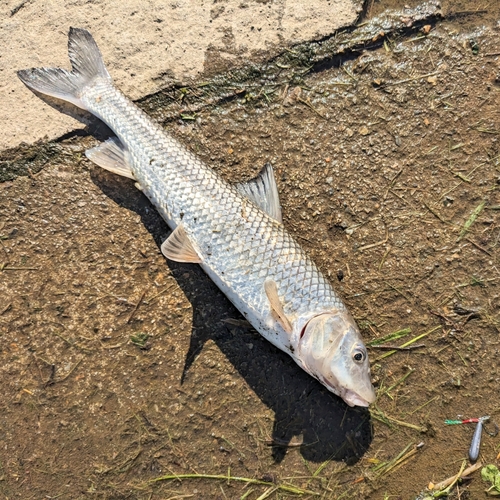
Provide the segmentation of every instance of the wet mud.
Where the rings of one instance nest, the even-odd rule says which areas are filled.
[[[474,426],[445,426],[443,420],[488,415],[500,421],[498,399],[500,194],[500,13],[495,1],[476,6],[476,2],[444,4],[444,19],[381,38],[380,43],[336,64],[324,65],[273,87],[248,88],[231,98],[197,105],[195,94],[176,102],[177,118],[165,120],[166,129],[232,182],[252,178],[268,160],[275,166],[285,223],[345,299],[368,342],[378,400],[369,410],[346,406],[250,328],[199,267],[166,262],[158,249],[170,231],[131,181],[114,176],[89,163],[81,153],[96,142],[90,135],[63,137],[48,153],[33,147],[34,168],[0,184],[0,366],[3,394],[0,400],[0,491],[4,498],[201,499],[316,498],[413,499],[429,485],[457,474],[466,458]],[[476,471],[468,481],[452,489],[450,498],[483,498],[486,485]],[[500,440],[484,434],[479,461],[495,464]],[[367,19],[399,2],[367,2]]]

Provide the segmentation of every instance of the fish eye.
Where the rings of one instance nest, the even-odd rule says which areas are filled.
[[[365,352],[359,349],[358,349],[354,352],[353,357],[354,361],[355,361],[358,363],[360,363],[364,361],[366,355]]]

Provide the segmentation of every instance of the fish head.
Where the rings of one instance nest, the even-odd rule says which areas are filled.
[[[377,398],[371,381],[370,368],[367,352],[361,338],[359,330],[353,318],[346,310],[318,314],[309,319],[301,331],[297,355],[305,370],[316,378],[332,392],[338,395],[350,406],[367,406]]]

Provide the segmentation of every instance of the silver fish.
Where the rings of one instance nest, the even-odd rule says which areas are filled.
[[[283,225],[277,189],[272,167],[267,164],[257,178],[247,183],[230,185],[191,152],[179,143],[115,88],[96,43],[87,30],[70,28],[68,49],[73,71],[57,68],[36,68],[18,71],[18,77],[31,90],[70,102],[92,113],[106,123],[117,136],[86,152],[88,158],[103,168],[135,180],[137,186],[152,202],[173,231],[160,248],[167,258],[179,262],[198,263],[256,330],[272,343],[289,354],[301,367],[350,405],[368,406],[376,397],[371,381],[367,352],[355,322],[329,283]]]

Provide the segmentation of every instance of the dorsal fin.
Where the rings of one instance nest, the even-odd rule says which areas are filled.
[[[85,154],[88,159],[105,169],[112,172],[135,180],[135,178],[130,167],[128,158],[129,154],[117,137],[112,137],[95,147],[85,151]]]
[[[202,261],[192,244],[181,222],[165,241],[161,246],[161,250],[164,256],[169,259],[177,262],[190,263],[201,263]]]
[[[277,286],[276,282],[269,278],[264,281],[264,289],[272,310],[277,320],[285,330],[288,333],[292,333],[293,329],[292,325],[286,315],[284,311],[283,306],[279,298]]]
[[[236,184],[238,191],[253,202],[258,207],[276,220],[281,223],[282,219],[281,209],[279,201],[279,197],[273,169],[270,163],[267,163],[256,177],[249,181]]]

